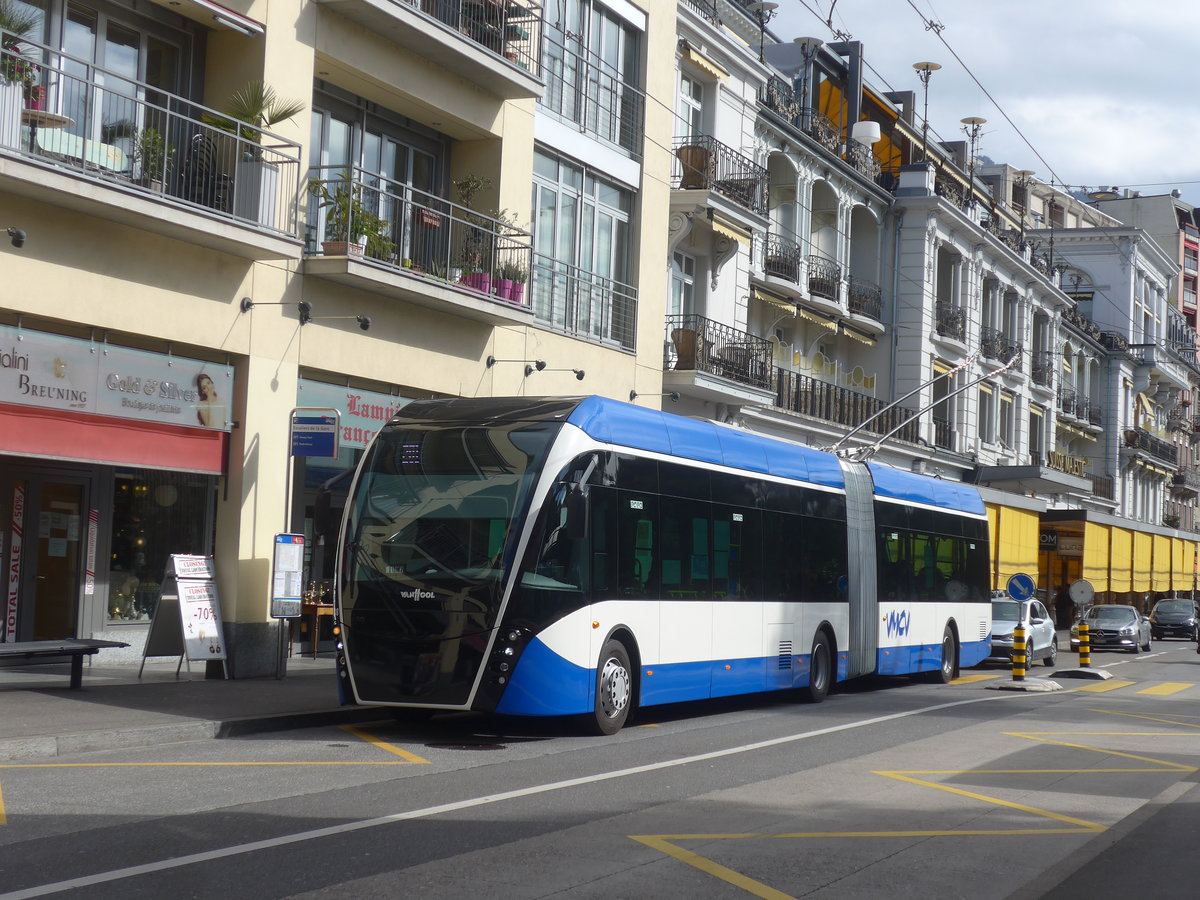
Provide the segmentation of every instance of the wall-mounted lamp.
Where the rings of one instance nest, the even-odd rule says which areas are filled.
[[[547,365],[544,360],[505,360],[497,359],[493,356],[489,355],[486,359],[485,364],[488,369],[499,363],[521,363],[525,365],[524,375],[527,377],[535,371],[541,371],[545,370]]]
[[[573,372],[577,380],[582,381],[585,377],[585,372],[583,369],[569,368],[570,369],[565,368],[563,369],[548,369],[545,371],[557,372],[561,371],[562,372],[568,371]]]
[[[325,320],[336,319],[348,319],[352,318],[356,320],[360,329],[367,332],[371,327],[372,321],[370,317],[365,315],[345,316],[313,316],[311,303],[307,301],[299,301],[297,305],[301,327],[314,319],[321,319]]]
[[[639,396],[653,396],[668,397],[674,402],[678,402],[680,398],[679,392],[672,391],[672,392],[655,393],[655,394],[640,393],[635,390],[631,390],[629,394],[629,399],[632,404]]]
[[[12,246],[19,248],[23,247],[27,236],[25,230],[9,226],[6,231],[11,240]]]

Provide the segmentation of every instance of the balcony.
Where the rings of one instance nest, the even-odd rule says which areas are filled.
[[[0,86],[0,173],[5,190],[87,215],[250,259],[298,258],[300,249],[295,199],[299,191],[301,145],[250,124],[233,121],[221,113],[143,83],[131,81],[82,60],[29,41],[22,41],[27,59],[54,60],[36,63],[39,93],[37,108],[27,108],[21,83]],[[14,59],[11,49],[0,50],[5,60]]]
[[[766,108],[783,118],[790,124],[794,124],[801,114],[802,108],[790,83],[780,77],[772,75],[768,80],[765,86],[760,90],[758,101]]]
[[[1174,476],[1173,487],[1176,495],[1200,496],[1200,468],[1194,465],[1179,468]]]
[[[714,192],[755,213],[765,217],[767,210],[767,170],[711,136],[675,138],[674,152],[677,162],[671,187],[681,190],[702,190]]]
[[[848,430],[858,426],[887,406],[888,402],[858,391],[778,367],[775,371],[776,385],[775,405],[779,408],[809,416]],[[881,437],[892,432],[894,437],[914,444],[918,442],[918,421],[910,409],[894,407],[864,427],[863,432]]]
[[[956,435],[951,422],[947,419],[937,416],[933,416],[932,419],[934,430],[934,446],[941,449],[945,449],[953,451],[956,449]]]
[[[1181,405],[1168,411],[1167,416],[1167,425],[1169,430],[1175,430],[1190,433],[1192,429],[1193,417],[1190,412],[1190,406]]]
[[[533,307],[536,321],[555,331],[598,344],[629,351],[636,350],[636,334],[638,295],[635,287],[541,254],[534,254]]]
[[[533,305],[528,288],[532,259],[531,235],[502,221],[360,169],[313,168],[308,203],[305,273],[488,324],[528,324],[533,318]]]
[[[540,107],[551,111],[566,122],[612,146],[621,148],[633,159],[641,159],[644,131],[645,93],[628,82],[623,74],[592,51],[583,49],[579,41],[569,41],[565,46],[546,38],[545,57],[546,89],[539,102]]]
[[[1014,361],[1008,371],[1022,371],[1020,356],[1024,350],[1021,344],[1012,340],[1001,330],[985,325],[981,330],[980,353],[985,359],[997,361],[1004,364]]]
[[[1152,435],[1144,429],[1140,427],[1126,430],[1124,434],[1124,448],[1140,451],[1158,461],[1167,463],[1172,467],[1178,466],[1178,449],[1169,443]]]
[[[873,181],[879,178],[881,171],[881,164],[874,154],[870,146],[852,140],[847,143],[845,155],[846,162],[858,172]]]
[[[819,144],[832,153],[838,154],[841,144],[841,130],[828,118],[815,112],[808,115],[803,130],[816,140]]]
[[[966,310],[947,301],[940,301],[936,303],[935,318],[935,328],[937,335],[965,343],[966,331]]]
[[[813,296],[826,299],[836,304],[839,300],[839,291],[842,275],[840,266],[831,260],[817,256],[809,256],[807,260],[807,278],[808,290]]]
[[[848,309],[851,314],[872,319],[877,322],[882,322],[882,293],[879,286],[866,280],[851,276],[849,280],[848,291]]]
[[[366,29],[460,76],[495,96],[506,100],[536,98],[542,94],[541,54],[543,13],[541,4],[535,0],[315,0]]]
[[[1069,307],[1062,312],[1062,320],[1071,325],[1080,332],[1095,341],[1104,342],[1103,332],[1087,317],[1073,307]]]
[[[1053,387],[1053,377],[1059,357],[1054,351],[1044,350],[1035,350],[1031,355],[1031,368],[1030,375],[1032,382],[1036,385],[1049,388]]]
[[[692,315],[667,316],[666,329],[670,338],[664,363],[665,370],[686,371],[716,376],[759,391],[767,392],[772,390],[772,344],[765,339],[700,316]]]

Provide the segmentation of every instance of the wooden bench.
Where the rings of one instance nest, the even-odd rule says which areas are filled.
[[[128,647],[127,643],[114,641],[87,639],[67,639],[59,640],[0,643],[0,660],[14,659],[31,661],[48,658],[71,656],[70,689],[80,689],[82,685],[82,664],[83,656],[96,654],[100,649]]]

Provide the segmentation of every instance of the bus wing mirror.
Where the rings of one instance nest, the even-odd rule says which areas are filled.
[[[588,496],[579,484],[572,488],[567,497],[566,510],[566,532],[569,539],[574,540],[584,540],[588,535],[589,503]]]

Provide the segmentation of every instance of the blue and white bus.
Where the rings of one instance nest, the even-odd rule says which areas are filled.
[[[730,427],[594,397],[429,400],[409,403],[381,430],[359,464],[346,508],[338,562],[339,671],[347,697],[360,704],[542,716],[582,715],[597,733],[616,733],[635,707],[755,692],[793,690],[820,702],[835,682],[863,675],[927,673],[944,682],[988,656],[990,641],[988,530],[984,504],[971,486],[860,462]]]

